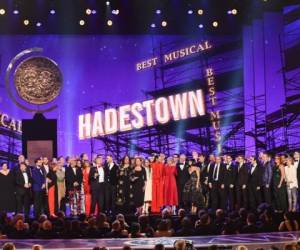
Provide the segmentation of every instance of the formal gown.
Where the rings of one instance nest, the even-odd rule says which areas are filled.
[[[48,192],[48,203],[50,215],[54,215],[57,213],[58,209],[58,196],[57,181],[57,177],[55,172],[51,170],[50,170],[47,175],[47,178],[51,180],[51,182],[48,182],[47,188]]]
[[[91,205],[91,190],[89,180],[89,176],[90,168],[86,168],[84,169],[83,170],[83,189],[84,193],[85,211],[86,215],[88,216],[90,215]]]
[[[204,199],[201,189],[200,182],[198,188],[197,186],[197,181],[198,177],[196,172],[194,171],[193,171],[190,176],[190,178],[185,185],[183,191],[183,201],[186,203],[184,204],[196,206],[200,208],[203,208],[205,204],[204,203]]]
[[[178,198],[177,185],[176,180],[177,170],[175,165],[173,166],[166,165],[164,168],[164,205],[175,206],[179,205],[178,204]]]
[[[131,203],[134,207],[138,208],[144,205],[144,189],[146,180],[146,172],[144,168],[142,166],[141,170],[137,171],[138,170],[132,170],[130,177],[131,184],[130,185],[130,197]]]
[[[129,203],[129,199],[130,179],[130,174],[132,170],[132,167],[130,166],[126,167],[120,166],[117,172],[116,200],[116,204],[120,209],[125,211],[126,212],[128,208],[127,207]]]
[[[153,162],[151,166],[152,170],[152,200],[151,211],[154,213],[159,213],[164,204],[163,198],[164,194],[163,189],[163,173],[164,165],[163,163],[155,162],[154,164]]]
[[[151,202],[152,200],[152,171],[151,167],[147,167],[145,168],[147,181],[146,185],[145,190],[144,202]]]
[[[278,188],[279,183],[280,185],[281,176],[281,172],[279,167],[275,167],[273,170],[272,179],[272,183],[274,199],[273,201],[275,210],[282,211],[286,211],[287,209],[287,202],[286,185],[284,180],[280,188]]]
[[[64,202],[66,193],[65,178],[65,171],[63,170],[57,170],[56,172],[57,180],[58,198],[58,202],[59,210],[64,210]]]
[[[4,175],[4,174],[0,172],[0,212],[14,212],[16,208],[15,189],[15,184],[14,175],[12,171],[11,171],[6,175]]]

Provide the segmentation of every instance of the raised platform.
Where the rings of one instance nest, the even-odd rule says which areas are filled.
[[[155,238],[124,239],[82,239],[66,240],[62,239],[56,240],[39,240],[35,239],[19,240],[1,240],[1,245],[7,242],[15,242],[17,250],[24,249],[31,249],[32,244],[38,244],[43,245],[44,249],[48,249],[89,250],[96,246],[105,246],[110,249],[121,249],[124,245],[128,245],[135,249],[152,249],[154,245],[160,243],[164,244],[167,248],[171,248],[177,239],[193,240],[195,248],[205,248],[211,245],[216,245],[224,247],[226,249],[231,249],[238,245],[242,244],[248,246],[249,249],[254,249],[258,247],[262,247],[266,249],[270,246],[274,245],[279,247],[287,243],[297,242],[300,236],[300,232],[293,232],[279,233],[274,233],[246,234],[232,235],[206,236],[198,237],[183,237]]]

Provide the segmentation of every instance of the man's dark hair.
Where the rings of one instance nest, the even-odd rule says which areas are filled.
[[[163,244],[156,244],[153,249],[154,250],[165,250],[165,248]]]
[[[14,243],[8,242],[4,244],[2,248],[4,250],[15,250],[16,249]]]

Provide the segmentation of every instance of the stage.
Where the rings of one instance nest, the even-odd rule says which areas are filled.
[[[245,245],[250,249],[255,249],[258,247],[268,248],[272,245],[279,246],[290,243],[297,242],[300,236],[300,232],[289,232],[281,233],[278,232],[274,233],[247,234],[231,235],[210,236],[194,237],[180,237],[158,238],[120,239],[76,239],[70,240],[66,239],[50,240],[40,240],[36,239],[20,240],[2,240],[2,243],[9,242],[14,242],[17,249],[31,249],[32,244],[41,244],[46,249],[63,249],[74,250],[72,249],[80,250],[91,249],[96,246],[104,247],[105,246],[111,249],[121,249],[123,245],[128,245],[135,249],[152,249],[155,244],[162,243],[167,247],[171,248],[177,239],[193,240],[195,248],[206,248],[207,246],[214,245],[222,246],[223,249],[231,249],[238,245]]]

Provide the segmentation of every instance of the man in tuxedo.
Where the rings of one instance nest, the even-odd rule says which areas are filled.
[[[261,166],[259,164],[257,159],[253,156],[252,155],[249,159],[250,165],[249,179],[248,183],[249,203],[250,209],[254,210],[258,209],[257,208],[261,203],[261,195],[262,177],[263,171]]]
[[[235,187],[237,175],[237,169],[233,162],[233,160],[231,156],[230,155],[226,155],[224,177],[225,193],[224,197],[225,201],[225,207],[227,207],[227,203],[230,211],[231,211],[234,209],[235,201]]]
[[[203,181],[203,186],[206,191],[205,194],[205,201],[206,207],[210,207],[211,205],[211,199],[210,194],[209,181],[212,177],[212,175],[215,163],[215,156],[212,154],[209,155],[209,160],[207,164],[206,163],[205,168],[202,169],[201,173],[203,177],[204,183]]]
[[[35,165],[32,170],[32,187],[34,202],[34,212],[36,219],[37,217],[38,219],[41,214],[42,213],[46,213],[45,208],[46,203],[47,205],[47,200],[45,199],[46,193],[46,176],[42,168],[42,162],[41,158],[39,158],[35,160]]]
[[[263,173],[262,186],[264,198],[264,202],[270,205],[272,204],[271,199],[271,184],[273,168],[269,154],[266,152],[265,151],[262,155],[262,161]]]
[[[176,164],[177,171],[176,182],[177,184],[178,200],[179,207],[182,208],[184,207],[183,194],[184,187],[186,183],[189,179],[190,178],[188,162],[186,161],[186,157],[184,154],[180,154],[179,159],[179,163]]]
[[[81,169],[76,166],[76,161],[74,157],[70,157],[70,166],[66,168],[65,179],[67,192],[69,196],[69,201],[71,210],[71,214],[72,216],[76,216],[82,213],[81,200],[81,186],[83,178],[82,171]]]
[[[117,175],[118,165],[114,163],[113,158],[110,154],[106,158],[106,164],[104,169],[105,171],[105,209],[107,214],[115,214],[116,192],[117,179]]]
[[[95,214],[95,209],[97,204],[98,210],[100,209],[102,211],[104,207],[105,197],[105,172],[103,164],[103,160],[102,156],[98,155],[95,160],[95,166],[93,166],[90,170],[89,177],[89,181],[91,188],[91,195],[92,199],[91,204],[91,209],[90,213],[91,215]]]
[[[215,163],[213,167],[212,168],[212,175],[209,176],[209,187],[211,191],[211,207],[214,211],[218,209],[219,208],[225,209],[225,198],[224,200],[225,194],[224,173],[225,168],[220,156],[216,156],[215,159]]]
[[[248,195],[247,191],[248,185],[248,169],[245,163],[244,157],[241,155],[236,158],[237,164],[237,170],[236,189],[237,206],[239,210],[239,208],[243,208],[247,209],[248,205]]]
[[[19,168],[15,170],[15,171],[16,194],[17,212],[18,213],[24,213],[26,219],[30,218],[29,217],[30,203],[30,195],[32,183],[32,178],[28,169],[25,163],[23,162],[18,163],[20,164]]]

